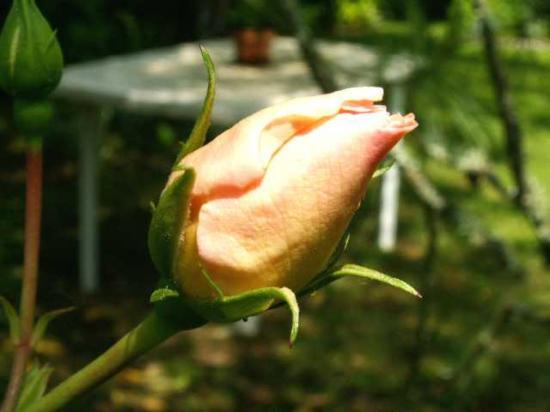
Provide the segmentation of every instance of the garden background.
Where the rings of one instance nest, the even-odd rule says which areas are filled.
[[[386,57],[405,52],[423,63],[409,82],[406,110],[416,113],[421,127],[406,139],[407,155],[396,159],[403,171],[397,247],[390,253],[381,252],[376,244],[381,181],[374,181],[351,227],[351,243],[344,258],[405,279],[425,296],[419,301],[384,285],[343,281],[326,288],[302,303],[303,322],[298,342],[290,351],[287,342],[288,314],[282,309],[263,314],[257,332],[251,335],[230,327],[215,324],[173,339],[67,410],[86,411],[537,411],[550,410],[550,226],[550,29],[550,4],[543,0],[494,0],[484,3],[486,14],[466,0],[437,1],[313,0],[300,2],[300,28],[310,28],[314,39],[343,40],[367,45]],[[142,318],[157,277],[146,248],[150,201],[156,199],[178,148],[178,141],[188,135],[193,124],[115,111],[103,136],[100,153],[101,289],[93,295],[82,294],[78,288],[77,141],[74,135],[74,107],[58,103],[55,121],[44,140],[45,187],[39,299],[39,312],[75,305],[77,310],[52,323],[36,355],[56,368],[51,380],[57,383],[93,358]],[[250,18],[241,4],[230,0],[176,1],[49,0],[38,3],[58,33],[67,64],[231,34],[237,25]],[[24,203],[24,146],[11,121],[11,101],[4,93],[0,97],[0,293],[15,303],[19,293],[22,258]],[[288,17],[288,2],[262,2],[262,22],[290,36],[298,29]],[[12,355],[4,317],[1,318],[0,388],[6,385]],[[0,22],[4,19],[11,2],[0,1]],[[513,139],[519,140],[524,156],[513,147]],[[519,198],[517,188],[526,185],[525,198]],[[214,124],[210,134],[213,138],[221,127]],[[525,168],[518,180],[517,164]],[[507,81],[498,83],[499,72]]]

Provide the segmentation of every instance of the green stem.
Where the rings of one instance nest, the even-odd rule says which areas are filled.
[[[11,412],[16,404],[28,360],[32,352],[31,342],[34,319],[38,278],[38,267],[40,243],[42,196],[42,151],[40,139],[27,149],[26,199],[25,212],[25,223],[24,258],[23,275],[20,308],[20,335],[16,349],[8,386],[2,406],[1,412]]]
[[[181,329],[153,312],[135,328],[122,338],[109,349],[89,364],[55,388],[25,412],[46,412],[59,410],[76,397],[92,389],[107,380],[143,354],[154,348]]]

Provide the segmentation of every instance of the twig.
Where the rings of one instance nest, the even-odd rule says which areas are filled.
[[[486,60],[494,90],[499,113],[502,120],[506,136],[508,158],[517,189],[515,196],[518,204],[524,203],[527,192],[527,187],[525,175],[523,138],[516,112],[512,109],[513,105],[507,81],[502,68],[498,55],[497,46],[493,29],[489,20],[483,0],[475,0],[475,4],[478,9],[485,55]]]
[[[441,215],[442,219],[450,228],[454,232],[458,235],[465,238],[470,242],[477,240],[476,243],[480,243],[486,246],[494,252],[500,259],[503,265],[508,271],[520,275],[526,272],[506,243],[506,242],[496,236],[488,229],[474,216],[465,212],[455,205],[451,204],[439,193],[437,189],[429,179],[421,170],[412,156],[404,146],[400,145],[392,152],[397,162],[404,171],[404,175],[417,197],[424,206],[435,211]]]
[[[534,227],[541,251],[546,264],[550,266],[550,220],[537,206],[533,199],[525,169],[524,140],[523,135],[512,100],[508,84],[498,53],[498,47],[493,28],[487,14],[487,10],[483,0],[473,0],[478,10],[485,56],[494,91],[499,114],[503,125],[505,134],[508,160],[515,184],[515,190],[511,199],[525,215]]]
[[[299,4],[298,0],[281,0],[281,5],[284,13],[297,39],[305,61],[314,79],[323,92],[328,93],[337,90],[338,86],[332,74],[328,69],[328,65],[324,60],[317,50],[308,26],[304,23],[300,13]]]
[[[15,407],[23,379],[27,363],[32,351],[31,341],[35,310],[38,275],[38,267],[40,243],[42,196],[42,150],[41,145],[34,146],[30,145],[27,153],[26,200],[24,263],[20,308],[20,334],[11,371],[9,383],[2,406],[1,412],[11,412]]]

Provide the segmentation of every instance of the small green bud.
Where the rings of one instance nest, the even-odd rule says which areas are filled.
[[[18,97],[31,98],[45,97],[55,89],[61,79],[63,64],[62,52],[55,33],[36,5],[34,0],[14,0],[0,35],[0,87],[10,94]]]

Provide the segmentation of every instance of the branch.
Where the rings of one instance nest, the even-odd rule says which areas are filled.
[[[483,43],[486,61],[494,91],[498,109],[505,131],[506,138],[508,159],[516,185],[516,190],[515,197],[518,204],[524,203],[527,190],[524,162],[524,151],[523,138],[516,112],[512,109],[513,104],[508,85],[498,54],[497,46],[494,32],[482,0],[476,0],[475,2],[478,9]]]
[[[520,264],[518,260],[508,246],[505,241],[493,234],[488,228],[484,227],[481,221],[475,216],[465,212],[455,205],[451,204],[440,194],[435,186],[421,170],[414,159],[405,146],[400,145],[392,151],[396,160],[404,172],[405,177],[418,198],[424,206],[442,216],[444,222],[450,227],[453,232],[471,242],[475,239],[480,243],[486,246],[494,252],[500,259],[504,267],[511,272],[518,274],[522,274],[526,271]]]
[[[320,88],[325,93],[333,92],[337,90],[338,86],[328,67],[329,67],[317,50],[313,38],[309,29],[304,23],[300,13],[299,4],[298,0],[281,0],[281,5],[286,18],[291,26],[291,29],[295,34],[305,61],[314,79]]]
[[[487,10],[483,0],[473,0],[478,10],[479,18],[486,61],[495,95],[497,107],[505,131],[507,154],[509,163],[515,183],[515,190],[511,197],[512,201],[517,207],[526,216],[533,226],[538,240],[541,252],[546,264],[550,266],[550,219],[543,213],[534,198],[525,172],[524,138],[514,106],[502,65],[498,55],[498,47],[493,28],[487,14]]]

